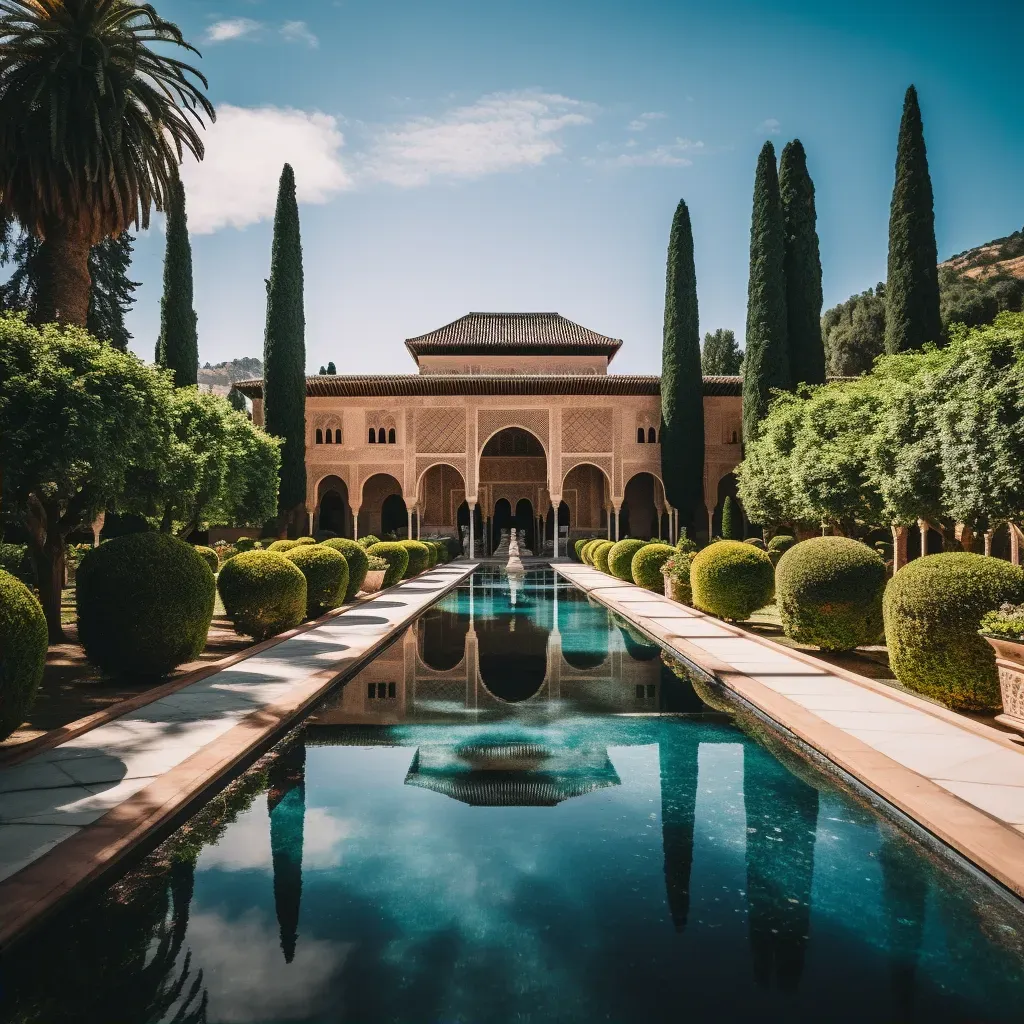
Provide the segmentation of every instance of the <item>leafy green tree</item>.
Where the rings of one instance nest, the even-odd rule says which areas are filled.
[[[992,324],[1001,312],[1019,312],[1024,310],[1024,279],[1003,274],[971,276],[959,273],[953,267],[942,267],[939,272],[940,298],[940,312],[944,338],[948,338],[951,325],[960,324],[970,327]]]
[[[159,17],[151,5],[109,0],[3,0],[0,19],[0,216],[13,217],[42,241],[36,320],[86,325],[89,311],[91,247],[105,238],[119,235],[132,224],[148,226],[151,207],[164,208],[184,149],[201,159],[205,150],[198,131],[204,116],[214,118],[214,108],[203,92],[207,82],[197,70],[150,44],[194,51],[174,24]]]
[[[736,341],[734,331],[720,328],[713,333],[705,333],[701,359],[703,374],[709,376],[734,376],[740,373],[743,355]]]
[[[186,202],[184,187],[179,178],[171,187],[166,220],[166,246],[161,304],[161,328],[157,348],[157,363],[173,372],[176,386],[183,387],[198,384],[198,349],[197,318],[193,302],[193,276],[192,253],[187,226]]]
[[[793,140],[784,147],[780,158],[779,187],[784,219],[787,335],[792,383],[822,384],[825,380],[825,359],[820,323],[822,308],[822,277],[816,221],[814,184],[807,170],[805,149],[799,140]]]
[[[770,142],[766,142],[759,155],[755,179],[751,233],[743,397],[743,432],[745,442],[755,438],[760,423],[767,413],[773,389],[788,389],[792,384],[787,337],[786,281],[785,276],[785,234],[774,148]]]
[[[906,91],[898,141],[895,182],[890,209],[885,350],[890,353],[921,349],[928,343],[940,343],[941,333],[937,254],[934,225],[934,205],[920,110],[915,86],[911,85]]]
[[[281,176],[275,217],[270,279],[267,284],[268,297],[264,357],[265,430],[283,441],[278,514],[289,523],[289,533],[298,533],[304,529],[306,490],[305,447],[305,358],[302,251],[294,172],[286,163]]]
[[[870,289],[826,311],[822,319],[822,328],[828,376],[857,376],[870,371],[876,358],[885,351],[885,284],[880,282],[874,289]]]
[[[227,399],[233,409],[247,415],[248,409],[245,397],[236,387],[232,386],[227,395]]]
[[[60,615],[67,535],[92,523],[100,511],[118,506],[133,480],[156,469],[166,432],[166,412],[171,386],[169,378],[134,357],[97,341],[81,329],[34,328],[18,317],[0,317],[0,464],[3,468],[3,512],[26,529],[50,636],[55,642],[63,637]]]
[[[689,213],[685,202],[680,200],[673,218],[670,234],[667,263],[661,386],[662,429],[661,436],[661,464],[667,499],[679,511],[681,523],[690,523],[702,502],[704,459],[704,419],[699,324],[693,238]]]

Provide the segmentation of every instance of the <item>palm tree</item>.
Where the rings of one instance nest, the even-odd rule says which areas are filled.
[[[194,67],[151,48],[149,43],[168,43],[198,54],[183,38],[177,26],[160,18],[152,6],[123,0],[0,0],[0,220],[12,216],[42,241],[37,321],[87,325],[90,285],[88,265],[90,246],[133,225],[147,227],[152,206],[162,211],[185,151],[202,160],[204,149],[199,133],[205,115],[213,121],[215,109],[202,91],[209,83]]]

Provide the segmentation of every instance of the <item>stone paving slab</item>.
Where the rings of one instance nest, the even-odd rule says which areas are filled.
[[[1002,733],[921,699],[821,661],[649,592],[609,585],[608,576],[589,566],[571,564],[554,566],[560,574],[709,673],[868,786],[1019,895],[1024,894],[1024,751]]]
[[[49,909],[53,900],[46,896],[58,890],[61,898],[90,877],[92,865],[77,863],[71,849],[94,828],[103,833],[102,847],[111,863],[145,836],[138,823],[148,814],[155,828],[196,796],[198,779],[207,787],[217,779],[217,767],[228,769],[332,686],[339,675],[355,669],[423,611],[472,572],[476,563],[456,563],[439,567],[350,608],[329,614],[312,626],[247,656],[188,685],[18,763],[0,767],[0,944],[23,926],[33,907]],[[153,789],[165,789],[158,804],[145,796]],[[34,890],[26,876],[35,870],[40,882]]]

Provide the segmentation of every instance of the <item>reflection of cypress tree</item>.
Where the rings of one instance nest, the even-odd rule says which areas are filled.
[[[795,991],[799,984],[808,937],[819,792],[790,773],[780,762],[751,744],[744,748],[744,795],[747,829],[746,856],[750,939],[755,980],[763,987],[770,987],[774,975],[777,986],[784,991]]]
[[[694,825],[698,778],[698,742],[680,735],[667,742],[659,742],[662,829],[665,879],[669,909],[676,932],[682,932],[686,926],[690,900],[690,883],[693,854]]]
[[[912,1019],[916,968],[922,942],[925,905],[929,885],[927,862],[905,841],[901,841],[886,824],[882,824],[882,842],[879,854],[888,932],[888,943],[892,990],[898,1020]]]
[[[268,797],[274,882],[275,907],[279,925],[281,946],[286,963],[292,963],[295,953],[301,901],[305,800],[305,746],[300,740],[281,755],[270,768]]]

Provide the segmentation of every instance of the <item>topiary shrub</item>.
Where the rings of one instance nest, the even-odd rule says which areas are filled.
[[[584,550],[586,563],[591,566],[595,566],[594,557],[597,547],[608,542],[602,538],[597,538],[590,541]]]
[[[383,583],[383,587],[389,587],[396,584],[405,577],[409,562],[409,552],[400,542],[378,542],[367,549],[367,554],[384,558],[388,564]]]
[[[47,624],[41,606],[28,588],[12,574],[0,569],[0,741],[4,740],[22,724],[30,710],[43,675],[48,644]]]
[[[696,553],[698,549],[697,543],[688,537],[684,528],[677,542],[676,547],[678,551],[685,553]]]
[[[739,621],[748,618],[750,614],[770,602],[774,591],[774,569],[766,552],[750,544],[737,541],[722,540],[708,546],[694,556],[690,573],[692,596],[694,607],[722,618]]]
[[[608,557],[615,543],[611,541],[605,540],[598,543],[593,550],[593,563],[596,568],[607,574],[609,573]]]
[[[408,564],[404,574],[404,578],[411,578],[427,570],[429,565],[429,551],[424,543],[414,540],[403,540],[398,542],[409,554]]]
[[[332,538],[323,542],[322,546],[335,550],[345,557],[349,569],[348,583],[344,601],[349,602],[353,600],[359,592],[365,580],[369,567],[369,558],[364,548],[354,540],[343,538]]]
[[[381,543],[381,539],[374,535],[370,534],[360,538],[357,542],[367,550],[376,544]]]
[[[630,569],[632,581],[638,586],[659,594],[664,592],[664,581],[661,570],[666,561],[677,554],[677,549],[667,544],[655,542],[642,546],[633,556]]]
[[[615,543],[608,554],[608,569],[611,574],[622,581],[633,582],[632,571],[632,564],[633,558],[637,552],[647,545],[646,541],[634,539],[627,539]]]
[[[315,531],[314,536],[317,543],[322,543],[327,540],[335,538],[338,536],[336,532],[329,530],[322,529]]]
[[[217,551],[208,546],[196,545],[194,549],[203,559],[210,568],[212,572],[216,574],[219,570],[220,566],[220,557]]]
[[[428,555],[428,561],[427,568],[430,569],[436,566],[439,557],[437,545],[433,540],[419,541],[426,547]]]
[[[963,552],[951,552],[915,558],[895,574],[886,587],[883,603],[885,635],[892,667],[900,684],[958,710],[977,711],[995,710],[1000,704],[1000,688],[993,649],[977,631],[982,615],[1005,602],[1024,602],[1024,569],[995,558]]]
[[[315,618],[344,603],[348,586],[349,574],[348,564],[343,554],[334,549],[318,545],[298,545],[284,556],[299,568],[306,580],[306,618]]]
[[[258,546],[258,542],[256,539],[249,537],[241,537],[233,545],[237,552],[244,552],[256,549]]]
[[[272,542],[266,549],[273,552],[277,552],[282,554],[293,549],[297,545],[297,541],[286,539],[280,539]]]
[[[883,636],[882,600],[886,582],[885,565],[880,556],[861,542],[844,537],[817,537],[795,544],[781,556],[776,569],[776,600],[786,635],[797,642],[811,644],[824,650],[843,651],[878,642]]]
[[[312,536],[303,536],[295,539],[293,543],[297,546],[302,545],[313,545],[318,543],[317,539]]]
[[[767,550],[767,547],[761,538],[754,537],[746,539],[746,540],[743,542],[760,550]]]
[[[582,538],[575,541],[572,547],[575,557],[578,562],[583,562],[582,553],[583,549],[589,541],[585,538]]]
[[[205,647],[214,609],[215,581],[206,561],[192,546],[166,533],[150,532],[126,535],[103,543],[84,557],[76,575],[76,600],[79,637],[89,661],[108,673],[153,677],[165,676],[180,664],[195,659]]]
[[[299,625],[306,615],[306,579],[299,567],[278,550],[256,551],[237,554],[219,573],[217,584],[227,614],[238,633],[250,636],[259,641]]]
[[[723,502],[721,520],[721,531],[723,539],[736,540],[742,540],[740,517],[733,498],[727,494]]]
[[[780,534],[772,537],[768,543],[767,548],[769,552],[777,551],[781,554],[786,552],[797,543],[793,536]]]

